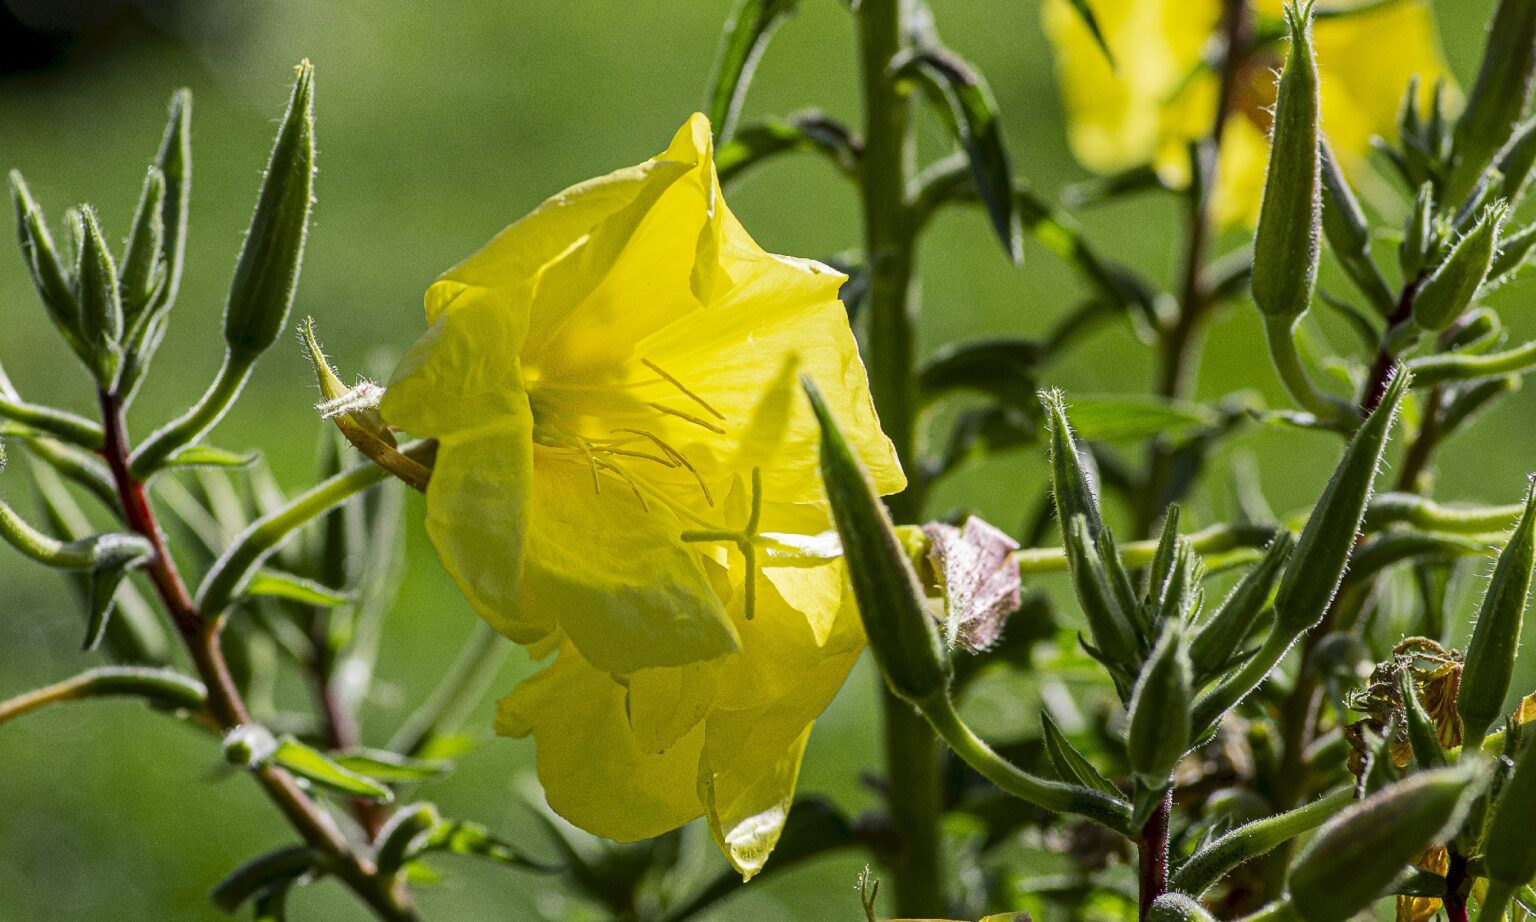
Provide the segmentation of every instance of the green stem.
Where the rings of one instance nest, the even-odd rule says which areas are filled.
[[[1266,334],[1273,363],[1288,393],[1299,406],[1323,421],[1348,421],[1350,428],[1358,423],[1358,416],[1351,405],[1341,399],[1318,388],[1305,368],[1297,351],[1293,334],[1295,321],[1289,318],[1266,317]]]
[[[1511,350],[1484,355],[1444,354],[1409,360],[1407,366],[1414,374],[1414,387],[1420,388],[1448,381],[1459,381],[1526,373],[1536,366],[1536,341]]]
[[[1217,839],[1188,858],[1172,877],[1169,884],[1172,889],[1198,898],[1239,865],[1317,827],[1353,802],[1356,795],[1352,785],[1344,785],[1300,808],[1246,824]]]
[[[954,753],[987,779],[1012,796],[1052,812],[1080,815],[1123,835],[1131,836],[1131,810],[1127,803],[1098,791],[1041,778],[1023,771],[1001,756],[975,734],[959,715],[946,693],[921,703],[921,710],[938,734]]]
[[[407,756],[417,756],[433,741],[456,730],[464,721],[468,711],[476,705],[500,669],[511,649],[511,644],[487,624],[478,621],[471,634],[466,640],[449,672],[423,705],[415,711],[390,741],[387,748]]]
[[[909,194],[915,174],[915,147],[910,125],[909,91],[892,79],[890,64],[907,47],[911,0],[863,0],[855,8],[865,123],[865,146],[860,175],[866,258],[869,272],[867,361],[872,393],[883,427],[894,445],[903,469],[913,474],[919,470],[916,448],[918,405],[914,326],[915,309],[913,265],[917,224]],[[944,916],[947,912],[943,872],[938,849],[942,800],[938,774],[937,743],[925,721],[906,703],[893,696],[882,683],[885,757],[891,815],[899,845],[893,871],[896,915],[916,918]],[[916,522],[922,507],[921,487],[915,475],[911,487],[888,501],[897,522]]]
[[[229,409],[249,378],[254,366],[254,358],[239,358],[226,351],[225,358],[211,386],[187,413],[153,433],[133,454],[129,462],[129,470],[135,480],[146,481],[175,452],[193,442],[216,425]]]
[[[1188,535],[1194,551],[1202,555],[1217,554],[1244,547],[1262,548],[1275,538],[1276,530],[1275,526],[1218,524]],[[1022,575],[1063,572],[1069,568],[1064,548],[1030,548],[1014,552],[1014,558]],[[1120,545],[1119,550],[1125,567],[1132,570],[1147,566],[1154,560],[1159,541],[1143,540]]]
[[[46,687],[40,688],[0,703],[0,724],[50,705],[70,701],[107,696],[140,698],[159,707],[200,713],[206,701],[206,691],[202,684],[171,670],[141,667],[112,666],[93,669]]]

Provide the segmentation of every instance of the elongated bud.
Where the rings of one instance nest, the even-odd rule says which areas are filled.
[[[78,256],[77,277],[80,308],[81,337],[90,349],[92,367],[98,381],[104,386],[109,385],[115,375],[120,358],[123,321],[117,269],[110,251],[103,237],[93,209],[86,207],[81,210],[82,242]]]
[[[1479,72],[1454,133],[1454,161],[1449,186],[1451,197],[1457,198],[1469,191],[1490,161],[1505,144],[1530,101],[1536,68],[1536,0],[1501,0],[1488,29],[1488,38]]]
[[[1519,754],[1513,771],[1499,788],[1482,843],[1486,876],[1490,879],[1489,898],[1483,902],[1483,918],[1498,920],[1510,894],[1536,877],[1536,835],[1532,834],[1532,822],[1536,815],[1536,742],[1528,739]]]
[[[1039,396],[1047,415],[1050,432],[1050,454],[1053,496],[1059,525],[1065,538],[1068,526],[1074,516],[1081,515],[1086,519],[1089,542],[1095,541],[1103,525],[1096,494],[1088,475],[1065,410],[1064,398],[1060,391],[1043,391]]]
[[[24,261],[51,320],[74,350],[84,359],[87,353],[80,336],[79,306],[70,272],[57,250],[42,214],[20,173],[12,170],[9,177],[18,226],[18,236]]]
[[[1223,602],[1201,625],[1190,646],[1190,657],[1198,680],[1216,676],[1229,665],[1244,640],[1252,635],[1257,622],[1269,604],[1281,574],[1295,546],[1295,538],[1288,532],[1283,532],[1272,541],[1260,562],[1248,572]]]
[[[1404,237],[1399,249],[1399,263],[1405,279],[1414,280],[1426,269],[1430,251],[1436,239],[1433,222],[1435,205],[1434,188],[1432,183],[1426,181],[1419,189],[1405,228]]]
[[[1323,208],[1322,219],[1325,236],[1334,254],[1351,278],[1379,312],[1389,314],[1396,308],[1396,299],[1379,268],[1371,257],[1372,241],[1370,227],[1362,208],[1333,156],[1330,146],[1324,139],[1320,146],[1320,171]]]
[[[1311,1],[1286,6],[1285,15],[1292,45],[1279,84],[1271,151],[1255,241],[1251,290],[1260,310],[1270,317],[1295,318],[1307,312],[1315,288],[1318,264],[1318,241],[1321,217],[1318,78],[1310,33]]]
[[[1447,758],[1434,721],[1424,708],[1419,696],[1412,668],[1403,668],[1399,675],[1399,693],[1402,698],[1409,739],[1415,760],[1421,768],[1445,767]]]
[[[1422,328],[1433,331],[1444,330],[1472,304],[1487,277],[1497,251],[1499,235],[1507,209],[1507,203],[1500,201],[1484,209],[1476,225],[1464,235],[1437,269],[1423,284],[1413,299],[1413,319]]]
[[[270,347],[284,327],[295,296],[312,204],[315,152],[313,130],[313,69],[307,60],[299,64],[297,80],[270,159],[254,215],[238,261],[225,312],[225,337],[232,359],[248,363]]]
[[[1148,787],[1158,789],[1166,786],[1175,766],[1191,744],[1192,673],[1180,620],[1164,620],[1161,636],[1138,676],[1128,709],[1127,758],[1133,770]]]
[[[164,282],[165,269],[161,254],[165,235],[163,208],[166,194],[165,177],[157,167],[151,166],[147,175],[121,262],[119,288],[125,326],[132,328],[141,314],[148,308]]]
[[[1475,748],[1502,713],[1512,676],[1536,558],[1536,482],[1527,491],[1524,510],[1498,560],[1484,597],[1467,651],[1457,701],[1457,710],[1464,724],[1464,738],[1469,746]]]
[[[1486,774],[1480,761],[1471,758],[1457,767],[1422,771],[1385,788],[1350,807],[1328,822],[1292,866],[1289,881],[1290,900],[1304,922],[1344,922],[1371,905],[1406,867],[1422,855],[1427,847],[1454,832],[1469,803],[1485,788]]]
[[[1281,636],[1297,636],[1314,626],[1323,616],[1340,583],[1354,545],[1395,416],[1407,388],[1409,375],[1399,368],[1380,403],[1356,432],[1303,530],[1280,585],[1275,602],[1276,620],[1275,632]]]
[[[892,692],[916,705],[947,693],[952,670],[936,625],[924,605],[922,589],[901,542],[860,461],[856,458],[813,381],[806,377],[801,381],[821,426],[821,471],[837,528],[841,536],[850,580],[872,651]]]
[[[190,90],[183,88],[173,93],[169,106],[169,119],[155,163],[165,182],[165,192],[161,209],[163,233],[162,253],[166,266],[166,276],[158,300],[158,307],[168,308],[175,300],[183,270],[192,177],[192,165],[190,141],[190,126],[192,99]]]
[[[1121,608],[1107,572],[1088,536],[1089,526],[1085,516],[1076,514],[1068,524],[1065,548],[1071,579],[1095,645],[1106,660],[1119,669],[1133,671],[1137,658],[1138,647],[1127,612]]]
[[[1147,917],[1147,922],[1216,922],[1216,918],[1196,901],[1187,896],[1177,893],[1167,893],[1157,898],[1153,903]]]

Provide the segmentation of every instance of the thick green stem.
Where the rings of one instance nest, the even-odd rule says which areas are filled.
[[[1287,318],[1266,318],[1266,332],[1271,358],[1285,388],[1294,401],[1305,410],[1325,422],[1350,422],[1351,426],[1359,420],[1351,406],[1340,398],[1327,393],[1318,388],[1302,363],[1294,339],[1294,320]]]
[[[889,500],[892,513],[897,522],[915,522],[923,504],[917,479],[916,426],[918,412],[915,367],[914,319],[916,311],[913,265],[917,222],[908,196],[916,164],[908,90],[892,78],[890,64],[906,48],[910,0],[863,0],[856,8],[865,122],[865,150],[860,167],[866,257],[869,272],[867,361],[873,397],[883,426],[914,486]],[[892,696],[882,683],[885,748],[890,808],[899,844],[894,873],[895,915],[918,918],[945,916],[944,882],[938,849],[941,806],[936,741],[927,724],[909,705]]]

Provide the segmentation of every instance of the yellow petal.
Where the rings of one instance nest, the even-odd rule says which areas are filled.
[[[526,303],[515,289],[464,288],[403,360],[380,408],[386,420],[419,436],[440,440],[427,495],[426,530],[444,566],[474,609],[500,632],[519,642],[531,642],[547,635],[554,626],[553,611],[524,608],[521,604],[521,565],[528,492],[532,468],[531,415],[515,362],[524,332]]]
[[[625,713],[626,688],[611,676],[590,665],[568,644],[553,664],[522,683],[498,704],[495,730],[504,736],[534,736],[538,776],[551,808],[573,824],[592,833],[625,842],[654,837],[689,822],[703,812],[694,783],[705,731],[702,722],[663,753],[640,748]]]
[[[624,676],[628,691],[627,711],[631,730],[641,751],[661,752],[674,745],[703,720],[715,697],[717,661],[673,667],[642,669]]]
[[[523,606],[526,610],[555,612],[563,630],[590,663],[604,671],[623,674],[647,667],[676,665],[710,659],[736,649],[737,638],[692,546],[680,541],[685,527],[670,509],[653,497],[642,501],[627,483],[605,471],[598,473],[595,488],[593,468],[579,460],[541,447],[534,452],[531,495],[528,502],[523,564]]]
[[[781,835],[791,806],[799,769],[811,729],[808,725],[803,732],[763,775],[742,789],[734,788],[730,775],[718,775],[706,760],[700,764],[699,789],[712,837],[733,867],[747,882],[761,870]]]

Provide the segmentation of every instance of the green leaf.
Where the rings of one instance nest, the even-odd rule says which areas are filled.
[[[945,126],[960,144],[968,159],[979,196],[991,219],[1005,252],[1014,263],[1022,262],[1022,227],[1015,203],[1012,169],[1003,141],[994,100],[978,74],[962,60],[947,50],[936,48],[911,52],[892,66],[897,79],[915,80],[920,83],[934,103]]]
[[[1216,918],[1196,901],[1180,893],[1166,893],[1154,900],[1148,912],[1147,922],[1216,922]]]
[[[1295,538],[1288,532],[1283,532],[1271,542],[1260,562],[1248,572],[1221,604],[1200,624],[1189,649],[1197,684],[1202,684],[1218,675],[1227,668],[1241,645],[1253,635],[1263,613],[1268,609],[1277,583],[1295,545]]]
[[[1091,789],[1100,791],[1114,798],[1121,798],[1121,792],[1093,766],[1091,762],[1075,748],[1057,726],[1047,709],[1041,709],[1042,734],[1047,751],[1061,778]]]
[[[55,684],[0,703],[0,724],[52,704],[102,697],[128,697],[141,699],[153,707],[170,711],[202,712],[206,700],[206,689],[201,683],[172,669],[135,666],[108,666],[89,670]]]
[[[1536,481],[1527,489],[1525,508],[1496,564],[1468,645],[1456,705],[1464,726],[1464,738],[1475,747],[1501,714],[1511,681],[1536,563]]]
[[[1525,374],[1536,368],[1536,340],[1511,350],[1487,354],[1446,353],[1408,360],[1407,368],[1414,374],[1414,387],[1427,387],[1451,381],[1469,381]]]
[[[103,445],[104,433],[100,425],[92,421],[68,412],[25,402],[7,389],[0,388],[0,419],[7,419],[90,451],[99,451]]]
[[[324,859],[319,853],[307,846],[290,846],[264,854],[242,864],[214,886],[209,895],[210,902],[226,913],[235,913],[245,901],[274,886],[289,884],[322,868]]]
[[[83,648],[87,652],[95,650],[101,643],[114,607],[114,596],[119,585],[131,569],[153,556],[146,550],[139,555],[109,559],[92,569],[89,582],[87,628]]]
[[[453,764],[445,759],[424,759],[407,757],[391,751],[365,748],[355,748],[334,755],[335,762],[350,771],[389,783],[409,783],[420,782],[443,776],[453,770]]]
[[[1069,0],[1071,8],[1077,15],[1087,29],[1109,65],[1112,71],[1117,70],[1117,65],[1108,45],[1096,16],[1087,0]]]
[[[1071,420],[1078,437],[1085,440],[1110,442],[1121,441],[1138,441],[1160,436],[1176,441],[1198,431],[1219,425],[1222,419],[1217,412],[1203,405],[1151,396],[1074,397],[1071,406]]]
[[[422,851],[445,851],[461,855],[483,857],[524,869],[547,872],[555,868],[522,855],[515,847],[493,834],[483,825],[467,821],[443,821],[432,831],[423,847]]]
[[[1423,706],[1412,669],[1407,667],[1399,672],[1398,690],[1403,702],[1409,740],[1416,762],[1420,768],[1438,768],[1447,766],[1448,760],[1435,723]],[[1536,875],[1536,867],[1532,873]]]
[[[998,338],[955,344],[942,349],[922,367],[919,385],[925,399],[934,400],[954,390],[968,390],[991,395],[1006,405],[1030,412],[1038,412],[1038,372],[1045,359],[1043,346],[1035,340]]]
[[[224,315],[224,334],[231,355],[249,363],[271,346],[285,326],[297,287],[312,206],[315,163],[313,88],[313,68],[306,59],[297,67],[297,79],[268,164],[258,202],[238,260]]]
[[[125,328],[132,332],[143,312],[149,309],[165,279],[161,253],[165,233],[163,209],[166,192],[165,177],[157,167],[150,166],[120,263],[119,291]]]
[[[165,467],[199,467],[244,468],[254,463],[259,456],[254,453],[238,453],[203,445],[188,445],[178,450],[165,460]]]
[[[1489,163],[1510,138],[1512,128],[1524,115],[1531,97],[1536,66],[1536,0],[1500,0],[1487,31],[1488,37],[1479,72],[1454,131],[1454,161],[1449,186],[1449,197],[1456,200],[1470,191]]]
[[[406,865],[426,844],[428,835],[441,823],[441,818],[434,805],[427,803],[404,806],[394,813],[377,835],[374,848],[375,862],[381,874],[392,875]]]
[[[1322,204],[1322,225],[1329,246],[1350,278],[1381,315],[1390,317],[1397,309],[1397,300],[1380,269],[1372,258],[1372,233],[1363,211],[1325,139],[1320,146],[1320,169]]]
[[[947,693],[952,668],[935,623],[925,606],[924,595],[901,541],[894,531],[888,514],[813,381],[806,377],[801,381],[821,427],[820,467],[836,525],[842,541],[850,579],[871,649],[891,691],[914,704]]]
[[[1255,239],[1251,288],[1255,302],[1268,318],[1296,319],[1307,312],[1315,288],[1318,262],[1317,243],[1321,220],[1318,75],[1311,37],[1311,0],[1298,6],[1286,6],[1286,21],[1292,43],[1280,80],[1275,112],[1272,148]]]
[[[124,560],[140,561],[153,554],[153,549],[147,540],[137,534],[125,533],[105,533],[67,542],[56,539],[28,524],[5,501],[0,501],[0,537],[31,559],[48,566],[66,569],[95,569]]]
[[[393,793],[383,783],[343,767],[325,754],[290,736],[278,737],[276,748],[265,761],[281,766],[290,772],[328,789],[345,795],[388,803],[393,800]]]
[[[799,0],[737,0],[723,33],[711,86],[708,113],[716,134],[717,143],[723,143],[731,137],[755,69],[773,33],[784,17],[795,9]]]
[[[721,184],[729,184],[751,169],[781,155],[796,152],[820,153],[843,174],[849,176],[856,175],[863,145],[844,124],[815,110],[793,114],[784,120],[771,120],[750,124],[735,132],[729,141],[721,142],[714,153],[716,166]]]
[[[80,308],[72,274],[58,253],[41,210],[33,199],[20,171],[11,170],[9,178],[16,215],[22,256],[38,293],[55,327],[82,360],[88,360],[89,352],[80,333]]]
[[[317,582],[279,571],[264,569],[254,574],[243,590],[246,596],[280,599],[306,605],[328,608],[345,604],[353,600],[350,594],[336,591]]]
[[[1536,815],[1536,742],[1525,739],[1509,778],[1499,787],[1481,844],[1486,872],[1491,882],[1489,900],[1484,901],[1481,918],[1500,919],[1503,903],[1496,898],[1505,891],[1513,891],[1536,878],[1536,837],[1531,834],[1532,817]]]

